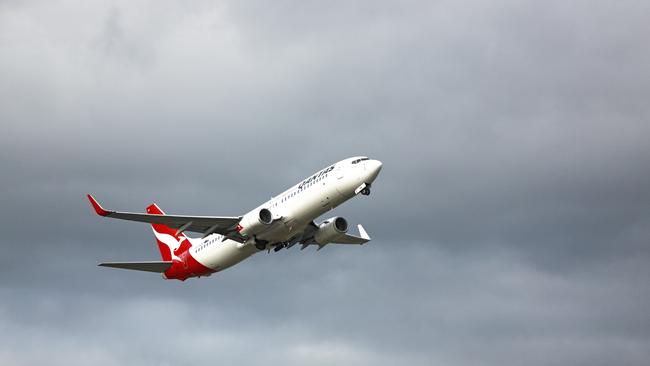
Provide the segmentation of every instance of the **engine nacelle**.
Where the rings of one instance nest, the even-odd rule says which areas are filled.
[[[271,225],[273,221],[273,216],[270,210],[266,208],[262,208],[260,209],[249,213],[244,216],[239,224],[241,228],[239,231],[241,235],[254,235],[259,233],[267,229],[269,225]]]
[[[314,240],[319,244],[323,245],[331,242],[335,240],[339,237],[347,233],[348,228],[348,224],[346,220],[342,217],[333,217],[320,224],[318,229],[314,235]]]

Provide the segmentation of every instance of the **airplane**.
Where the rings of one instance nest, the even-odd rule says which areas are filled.
[[[99,266],[160,273],[164,279],[184,280],[195,277],[206,277],[230,267],[263,250],[277,252],[301,243],[301,250],[311,245],[318,246],[318,250],[329,244],[364,244],[371,240],[362,225],[358,225],[359,236],[348,234],[348,221],[338,215],[317,223],[313,220],[357,195],[369,195],[371,186],[382,168],[382,162],[363,156],[358,156],[342,160],[322,169],[242,216],[201,216],[167,215],[154,203],[147,207],[146,213],[136,213],[105,210],[91,194],[86,195],[96,213],[103,217],[150,223],[161,255],[161,261],[132,262],[99,262]],[[186,237],[185,232],[201,233],[200,237]]]

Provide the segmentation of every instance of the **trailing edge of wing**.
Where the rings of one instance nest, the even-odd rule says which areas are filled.
[[[170,268],[173,262],[171,261],[148,261],[146,262],[111,262],[99,263],[98,266],[108,267],[133,270],[161,273],[165,271]]]
[[[220,234],[233,236],[232,240],[242,241],[243,239],[237,235],[235,230],[242,216],[233,217],[217,216],[196,216],[174,215],[159,215],[143,213],[137,213],[113,211],[104,209],[92,195],[88,194],[87,196],[95,212],[100,216],[125,220],[150,223],[163,224],[172,228],[179,229],[183,228],[183,231],[188,231],[201,233],[205,233],[208,231]]]

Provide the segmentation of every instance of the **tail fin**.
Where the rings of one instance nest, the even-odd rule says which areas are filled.
[[[153,223],[152,227],[161,256],[163,261],[167,261],[180,260],[179,255],[190,247],[191,247],[191,243],[183,233],[177,234],[177,230],[169,227],[163,224],[159,224]],[[164,215],[164,212],[154,203],[147,207],[147,213],[155,215]]]

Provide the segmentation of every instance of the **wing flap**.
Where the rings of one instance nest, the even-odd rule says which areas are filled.
[[[108,267],[133,270],[161,273],[165,272],[166,270],[170,268],[173,262],[171,261],[148,261],[144,262],[109,262],[99,263],[98,266]]]

